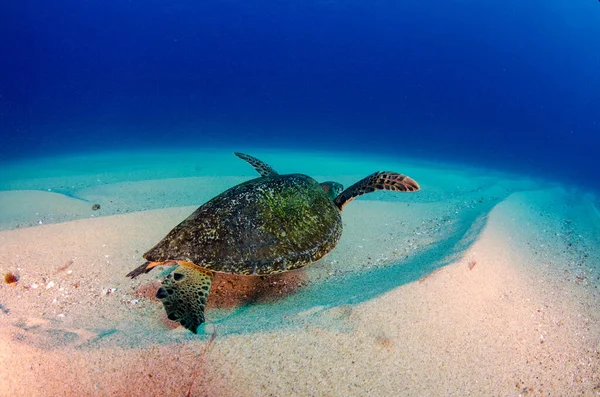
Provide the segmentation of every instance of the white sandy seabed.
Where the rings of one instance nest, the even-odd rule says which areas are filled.
[[[133,396],[428,396],[457,395],[494,396],[543,395],[600,395],[600,218],[598,197],[565,185],[484,170],[415,161],[400,162],[383,158],[360,159],[344,154],[279,152],[247,149],[282,173],[303,172],[321,181],[333,179],[348,185],[376,170],[386,169],[406,173],[421,183],[421,192],[408,194],[380,192],[355,200],[344,209],[344,234],[337,248],[323,260],[300,270],[265,278],[219,275],[213,284],[207,311],[207,323],[197,336],[168,320],[155,291],[169,269],[159,269],[132,281],[124,275],[142,262],[141,255],[204,201],[232,186],[256,176],[253,169],[226,151],[155,153],[120,153],[47,159],[5,165],[0,172],[0,274],[13,273],[19,278],[16,285],[0,284],[0,396],[120,395]]]

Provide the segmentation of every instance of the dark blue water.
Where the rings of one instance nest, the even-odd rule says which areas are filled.
[[[51,154],[162,146],[206,145],[290,147],[312,147],[437,158],[540,173],[600,188],[596,162],[600,145],[600,5],[596,0],[414,1],[155,1],[20,0],[0,2],[0,153],[2,160]]]

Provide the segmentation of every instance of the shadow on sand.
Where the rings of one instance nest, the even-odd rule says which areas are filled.
[[[480,205],[476,208],[462,213],[457,221],[452,235],[435,243],[404,261],[394,262],[382,267],[372,268],[365,271],[346,273],[342,276],[317,280],[299,288],[290,290],[280,298],[272,301],[271,294],[265,298],[268,302],[264,303],[257,299],[248,299],[243,306],[212,310],[207,313],[208,322],[199,328],[198,335],[210,335],[216,325],[220,336],[256,332],[272,332],[282,328],[301,326],[320,317],[325,312],[336,307],[358,304],[374,298],[402,285],[421,279],[435,270],[456,260],[475,240],[485,225],[487,217],[492,208],[501,200]],[[291,286],[298,285],[298,280],[292,280]],[[327,322],[319,322],[320,326],[328,327]],[[269,277],[263,283],[269,283]]]

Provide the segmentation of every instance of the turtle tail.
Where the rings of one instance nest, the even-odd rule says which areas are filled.
[[[411,178],[405,175],[388,171],[380,171],[370,175],[349,187],[337,196],[334,202],[341,212],[344,206],[358,196],[373,192],[379,190],[386,190],[404,192],[412,192],[420,190],[419,184]]]
[[[144,273],[147,273],[153,268],[149,266],[152,262],[147,261],[127,274],[126,277],[136,278],[138,276]]]
[[[147,261],[127,274],[126,277],[131,277],[132,279],[142,274],[147,273],[153,269],[154,267],[163,265],[166,266],[171,266],[177,264],[177,262],[173,261],[155,262]]]
[[[211,287],[214,272],[203,269],[191,263],[184,262],[179,264],[163,281],[161,286],[156,293],[156,297],[162,301],[169,319],[178,322],[193,333],[197,333],[197,328],[205,321],[204,310]]]

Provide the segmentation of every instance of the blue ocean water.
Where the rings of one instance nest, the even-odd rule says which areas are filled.
[[[0,161],[57,154],[184,146],[256,146],[270,148],[313,148],[448,160],[549,176],[598,188],[597,153],[600,148],[600,3],[594,0],[418,1],[189,1],[53,1],[25,0],[0,3]]]

